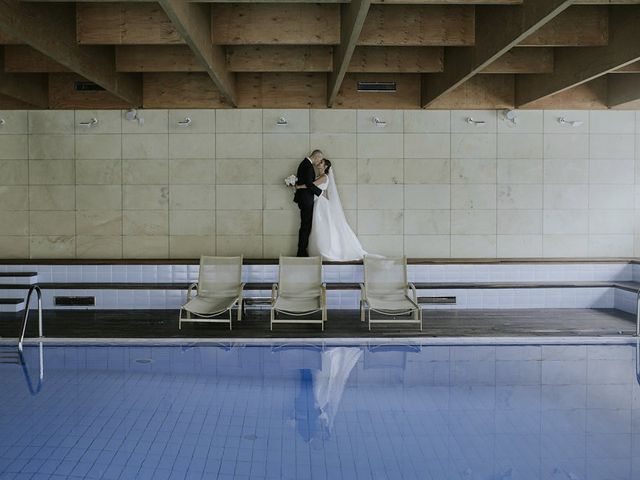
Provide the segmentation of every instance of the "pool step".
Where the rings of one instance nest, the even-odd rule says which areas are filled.
[[[25,298],[19,298],[15,297],[13,298],[0,298],[0,312],[19,312],[25,309]]]
[[[0,283],[7,284],[26,285],[28,286],[33,284],[38,283],[38,272],[0,272]]]
[[[13,347],[2,347],[0,350],[0,364],[22,364],[21,359],[17,348]]]

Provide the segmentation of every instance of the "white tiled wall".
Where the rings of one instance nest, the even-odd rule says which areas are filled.
[[[505,120],[503,111],[327,110],[248,110],[140,110],[144,123],[126,121],[123,111],[0,111],[6,122],[0,128],[0,258],[195,258],[202,254],[243,254],[247,257],[274,257],[295,252],[298,211],[282,181],[312,148],[321,148],[333,163],[348,218],[369,252],[413,257],[615,257],[640,255],[640,111],[520,111],[516,125]],[[576,127],[558,124],[559,117],[584,122]],[[94,117],[100,122],[93,129],[78,125]],[[177,125],[188,115],[193,120],[190,128]],[[468,124],[467,117],[486,122],[482,127]],[[375,116],[386,122],[384,129],[372,122]],[[287,126],[276,125],[279,116],[287,118]]]

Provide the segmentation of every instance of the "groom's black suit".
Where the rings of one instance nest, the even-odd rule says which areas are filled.
[[[315,171],[313,165],[309,159],[305,158],[300,164],[297,170],[297,185],[306,185],[306,189],[298,189],[295,194],[294,199],[300,209],[301,221],[299,233],[297,256],[302,257],[308,256],[307,248],[312,226],[312,222],[314,203],[314,195],[321,195],[322,191],[313,183],[315,179]]]

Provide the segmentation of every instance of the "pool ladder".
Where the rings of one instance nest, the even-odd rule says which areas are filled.
[[[20,335],[18,341],[18,348],[19,352],[22,352],[24,338],[28,321],[30,300],[33,293],[35,290],[37,297],[38,320],[39,338],[43,338],[43,323],[42,300],[42,293],[40,287],[37,285],[32,285],[29,289],[25,302],[25,310]]]

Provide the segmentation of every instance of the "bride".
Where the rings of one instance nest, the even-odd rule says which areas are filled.
[[[309,253],[314,256],[321,256],[324,260],[335,261],[345,261],[362,260],[367,253],[350,227],[345,217],[336,185],[330,161],[325,158],[318,164],[318,168],[321,173],[313,183],[324,192],[319,196],[315,197],[311,234],[309,240]],[[306,185],[296,185],[297,189],[306,188]]]

